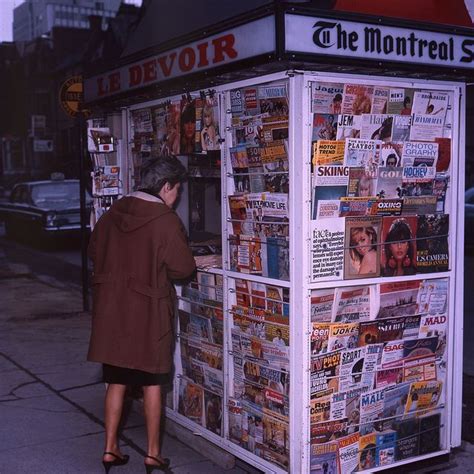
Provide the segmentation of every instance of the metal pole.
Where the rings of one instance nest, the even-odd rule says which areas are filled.
[[[84,171],[85,173],[85,157],[84,139],[86,132],[84,113],[78,112],[79,145],[79,146],[79,159],[80,191],[80,211],[81,233],[81,261],[82,285],[83,311],[89,311],[88,265],[87,252],[87,224],[88,218],[86,204],[86,185]]]

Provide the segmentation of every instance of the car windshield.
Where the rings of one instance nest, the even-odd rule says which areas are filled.
[[[40,207],[54,203],[61,204],[79,204],[80,195],[79,192],[79,182],[54,182],[52,183],[44,183],[36,185],[32,187],[31,196],[34,204]],[[92,198],[87,194],[85,199],[89,202]]]

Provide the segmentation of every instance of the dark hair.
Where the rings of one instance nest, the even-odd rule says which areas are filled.
[[[334,97],[333,102],[340,101],[342,101],[342,95],[339,93],[337,93]]]
[[[178,183],[186,181],[187,177],[187,171],[183,164],[174,156],[170,155],[151,159],[143,164],[140,171],[141,182],[137,189],[141,190],[155,196],[158,196],[163,186],[168,183],[173,187]]]
[[[394,153],[390,153],[387,157],[386,159],[385,166],[390,166],[387,164],[389,159],[395,159],[395,167],[398,163],[398,158],[396,154]]]
[[[394,222],[391,226],[385,240],[385,251],[388,259],[393,255],[390,248],[390,244],[398,242],[406,241],[408,244],[407,256],[412,260],[414,256],[413,253],[412,237],[412,233],[408,224],[404,220],[400,219]]]
[[[195,106],[193,102],[188,102],[183,108],[181,114],[181,122],[182,124],[190,122],[195,122],[196,118],[196,115]]]
[[[409,96],[405,96],[403,103],[404,107],[408,107],[406,106],[411,103],[411,98]]]

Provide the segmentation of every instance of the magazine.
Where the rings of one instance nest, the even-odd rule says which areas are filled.
[[[389,283],[384,283],[380,284],[380,307],[377,315],[377,319],[390,318],[400,316],[408,316],[416,314],[417,310],[417,300],[421,281],[419,280],[415,280],[411,281],[404,281]]]
[[[396,114],[404,116],[411,116],[414,91],[414,89],[408,88],[390,88],[388,105],[387,106],[387,114]]]
[[[379,167],[378,170],[377,184],[375,193],[378,199],[395,198],[400,198],[402,194],[402,183],[403,167]]]
[[[321,185],[315,186],[313,190],[312,211],[312,219],[318,219],[334,217],[339,217],[340,209],[340,198],[346,196],[347,188],[347,179],[345,178],[346,183],[341,185]],[[330,168],[328,167],[319,167],[320,170]]]
[[[347,190],[347,196],[350,197],[366,198],[375,196],[376,192],[377,175],[371,175],[363,166],[349,167],[349,176]]]
[[[246,149],[247,154],[249,178],[250,190],[251,193],[263,193],[266,189],[264,175],[264,170],[262,161],[261,156],[261,152],[262,148],[259,146],[247,146]]]
[[[417,216],[408,216],[406,217],[383,217],[382,226],[382,235],[381,270],[382,276],[398,276],[413,275],[416,273],[417,225]]]
[[[350,473],[354,472],[357,468],[359,463],[359,433],[354,433],[338,440],[338,450],[339,472],[344,473]]]
[[[382,423],[384,404],[385,388],[380,388],[361,394],[360,405],[360,434],[365,435],[374,431],[382,431]]]
[[[375,177],[377,168],[379,166],[382,141],[378,140],[366,139],[350,138],[345,141],[344,162],[345,165],[351,167],[364,167],[368,174]]]
[[[318,444],[311,442],[310,464],[311,474],[336,474],[338,471],[338,461],[337,457],[338,451],[338,446],[337,442],[331,442],[323,444]]]
[[[318,397],[310,400],[310,420],[311,424],[319,423],[327,421],[330,419],[331,407],[331,392],[326,395],[321,395]]]
[[[431,415],[421,417],[419,421],[419,445],[420,455],[440,450],[441,440],[440,430],[441,426],[441,413],[436,413]]]
[[[330,289],[312,290],[311,293],[311,322],[330,322],[332,319],[332,315],[334,302],[334,298],[335,288]]]
[[[418,215],[417,245],[416,264],[418,272],[422,273],[441,272],[449,270],[449,250],[448,246],[449,226],[449,215],[445,214],[434,214],[430,215]]]
[[[357,347],[358,342],[359,324],[357,323],[334,323],[330,325],[328,343],[328,352],[344,349],[351,349]]]
[[[120,182],[120,167],[116,166],[98,166],[94,168],[92,184],[93,186],[92,192],[93,196],[105,196],[118,195],[121,187]]]
[[[362,117],[361,115],[357,115],[339,114],[337,121],[336,140],[344,140],[348,138],[360,138],[360,133]]]
[[[391,429],[396,421],[400,419],[405,413],[407,403],[411,384],[409,383],[400,383],[392,387],[387,388],[384,395],[384,403],[382,415],[383,415],[383,429]]]
[[[289,449],[290,445],[289,436],[289,428],[288,423],[275,417],[271,417],[264,414],[263,419],[263,430],[264,458],[271,461],[275,461],[276,463],[284,468],[288,468],[289,462]]]
[[[249,167],[248,161],[247,150],[244,145],[241,145],[229,148],[235,188],[235,194],[246,193],[250,192]]]
[[[401,460],[416,456],[419,454],[419,418],[409,418],[404,420],[396,420],[393,425],[397,434],[397,438],[395,455],[397,460]]]
[[[433,141],[439,137],[443,137],[446,113],[448,106],[448,94],[440,92],[421,91],[414,94],[412,113],[412,124],[410,132],[410,140],[429,141]]]
[[[233,398],[229,398],[227,408],[228,406],[229,432],[229,436],[230,440],[240,445],[242,438],[242,406],[239,400]]]
[[[378,326],[379,342],[387,342],[397,340],[402,338],[404,331],[405,321],[405,317],[398,317],[396,318],[392,318],[380,320],[378,322]]]
[[[363,216],[368,215],[372,206],[374,201],[373,198],[367,197],[341,197],[339,203],[339,217],[359,217]],[[350,168],[351,171],[358,168]]]
[[[358,469],[363,470],[370,469],[376,467],[376,451],[377,437],[376,433],[371,433],[360,436],[359,441],[359,458]]]
[[[404,341],[403,358],[405,361],[416,358],[425,357],[435,356],[438,345],[438,336],[432,336],[419,339],[412,339]]]
[[[448,187],[449,183],[449,176],[442,174],[437,174],[434,180],[433,185],[433,197],[436,197],[436,207],[434,212],[430,208],[430,212],[423,212],[419,214],[429,214],[436,212],[442,214],[445,212],[445,201]]]
[[[180,379],[179,395],[178,412],[198,424],[203,426],[203,414],[204,392],[203,388],[188,381],[183,378]]]
[[[436,357],[439,361],[443,356],[447,342],[447,316],[443,314],[436,315],[425,315],[421,317],[420,321],[418,338],[423,338],[438,337],[438,344],[436,350]]]
[[[339,369],[340,365],[341,351],[335,351],[330,353],[318,355],[311,358],[311,398],[316,398],[331,392],[337,392],[339,385]]]
[[[334,291],[334,312],[331,319],[332,322],[340,322],[344,323],[351,322],[357,322],[366,321],[370,319],[372,301],[374,297],[372,287],[367,285],[362,286],[336,288]]]
[[[337,124],[337,115],[331,114],[325,114],[315,113],[313,117],[313,121],[312,140],[314,142],[321,140],[336,140]]]
[[[413,118],[409,115],[404,116],[402,115],[394,115],[393,121],[392,134],[392,142],[406,142],[408,139],[409,141],[412,119]]]
[[[388,465],[394,463],[396,459],[395,456],[396,443],[397,435],[396,431],[389,430],[384,432],[377,435],[376,460],[376,466],[383,466]]]
[[[311,281],[319,281],[338,280],[343,278],[344,239],[344,220],[337,218],[319,220],[311,221],[311,233],[312,237],[311,246]]]
[[[327,348],[329,335],[329,331],[330,323],[326,322],[312,322],[312,329],[310,338],[311,350],[311,355],[315,355],[325,353],[327,352]]]
[[[438,201],[436,196],[403,196],[403,215],[412,215],[433,214],[439,211]],[[444,202],[443,200],[442,209],[441,213],[444,212]]]
[[[247,234],[247,235],[253,231],[253,226],[251,222],[247,222],[247,212],[246,199],[244,195],[229,195],[228,199],[229,201],[229,206],[230,214],[232,221],[232,230],[235,235]]]
[[[428,314],[432,315],[439,314],[445,314],[447,310],[448,292],[448,286],[449,282],[447,278],[440,279],[426,280],[421,283],[417,301],[417,312],[421,314]]]
[[[268,114],[271,116],[277,116],[288,115],[288,94],[286,84],[282,83],[281,84],[275,83],[262,85],[258,86],[258,96],[260,108],[260,112],[263,114]]]
[[[379,114],[363,114],[361,123],[360,138],[368,140],[380,140],[383,142],[388,142],[392,141],[393,115]]]
[[[204,404],[205,408],[204,413],[204,426],[209,430],[218,435],[221,435],[222,431],[222,397],[206,390],[204,390]]]
[[[341,354],[341,358],[339,376],[340,376],[339,383],[339,392],[361,387],[361,383],[363,372],[363,367],[365,355],[365,347],[358,347],[356,348],[343,350]]]
[[[372,105],[372,98],[374,91],[374,86],[358,84],[345,84],[344,87],[343,97],[341,113],[358,115],[371,113]]]
[[[344,90],[344,85],[340,83],[333,83],[317,82],[312,84],[312,113],[324,113],[339,114],[341,111],[342,97]]]
[[[390,88],[386,87],[375,86],[373,94],[372,103],[371,114],[386,114],[387,110],[390,92]]]
[[[442,392],[443,384],[441,381],[424,381],[422,382],[415,382],[411,383],[405,411],[406,414],[415,414],[415,416],[419,416],[435,408],[438,404]]]
[[[265,144],[260,150],[260,156],[263,167],[264,174],[265,190],[274,193],[289,193],[289,185],[288,176],[289,168],[288,161],[287,146],[283,140],[279,140]]]
[[[438,158],[436,168],[437,173],[447,172],[449,169],[451,158],[451,139],[444,137],[436,137],[435,142],[438,146]]]
[[[401,167],[401,159],[403,147],[401,143],[388,142],[381,144],[380,155],[380,161],[379,165],[387,167]]]
[[[359,218],[355,217],[353,218],[346,218],[345,234],[344,273],[345,279],[375,277],[380,275],[380,259],[379,248],[381,223],[380,218],[375,217]]]
[[[313,157],[312,161],[313,165],[318,166],[337,165],[341,165],[344,163],[345,145],[345,140],[325,139],[320,139],[313,143]]]
[[[403,382],[417,382],[437,380],[437,368],[436,361],[434,356],[423,357],[415,358],[410,360],[404,361],[403,366]]]
[[[436,167],[439,150],[439,145],[436,143],[424,142],[406,141],[403,145],[402,162],[403,166],[421,166]]]

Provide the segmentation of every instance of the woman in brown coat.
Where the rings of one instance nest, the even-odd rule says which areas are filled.
[[[167,469],[170,461],[160,457],[161,385],[168,382],[172,366],[174,302],[172,280],[189,277],[195,271],[195,262],[187,243],[182,223],[172,208],[177,198],[181,184],[186,178],[186,168],[174,157],[164,157],[152,161],[142,169],[141,185],[140,190],[115,202],[109,211],[100,218],[93,231],[89,246],[89,255],[94,264],[93,285],[93,318],[88,360],[103,363],[104,382],[108,383],[105,399],[105,414],[106,436],[103,462],[106,473],[114,466],[126,464],[129,457],[121,454],[118,446],[117,433],[122,411],[126,386],[130,384],[143,386],[145,415],[147,428],[148,448],[145,466],[148,473],[155,469]]]

